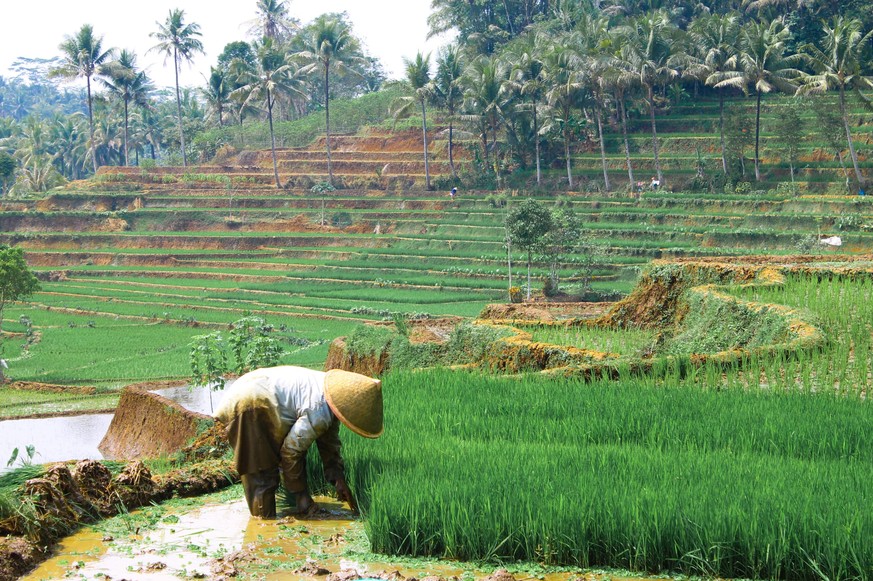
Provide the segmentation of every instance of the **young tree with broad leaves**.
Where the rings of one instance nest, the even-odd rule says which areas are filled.
[[[553,218],[551,210],[543,204],[532,199],[528,199],[518,204],[513,206],[507,214],[505,225],[509,239],[512,245],[519,246],[527,252],[527,291],[526,296],[529,301],[531,294],[531,272],[532,256],[535,249],[542,243],[543,239],[553,226]]]
[[[24,258],[24,254],[22,248],[3,245],[0,248],[0,325],[2,325],[3,311],[8,304],[28,297],[40,288],[39,282],[29,268]],[[5,380],[2,367],[0,367],[0,381]]]
[[[183,166],[187,166],[187,158],[182,111],[182,105],[179,82],[179,74],[182,61],[191,62],[197,53],[204,53],[203,43],[197,38],[201,36],[200,27],[197,23],[185,23],[184,10],[176,9],[170,11],[164,23],[156,22],[159,31],[151,33],[151,36],[160,42],[150,50],[165,54],[165,60],[172,57],[174,65],[178,128],[179,132]]]

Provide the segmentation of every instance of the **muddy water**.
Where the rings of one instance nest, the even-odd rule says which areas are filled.
[[[34,447],[35,453],[30,462],[36,464],[77,459],[102,459],[103,457],[97,447],[107,430],[112,418],[112,414],[89,414],[83,415],[36,419],[6,420],[0,421],[0,473],[10,469],[6,465],[16,447],[20,450],[14,468],[28,461],[26,447],[30,445]]]
[[[86,414],[74,416],[62,416],[49,418],[12,420],[0,420],[0,474],[24,463],[39,464],[69,460],[105,458],[97,447],[106,433],[112,418],[112,414]],[[186,385],[155,391],[161,395],[178,402],[187,409],[209,415],[222,397],[224,391],[213,391],[205,387],[190,389]],[[15,448],[19,449],[18,458],[12,467],[6,466]],[[34,446],[35,454],[29,461],[25,449],[30,445]]]
[[[172,400],[180,404],[188,410],[208,415],[211,415],[220,402],[224,392],[223,390],[214,391],[207,387],[197,387],[180,386],[163,389],[154,390],[155,393]]]
[[[67,538],[59,547],[55,556],[23,579],[33,581],[76,578],[81,579],[125,579],[133,581],[148,581],[231,576],[232,569],[216,569],[214,559],[239,551],[253,559],[235,561],[247,576],[266,580],[313,581],[312,573],[293,572],[307,562],[334,572],[353,570],[362,576],[378,576],[396,571],[405,577],[421,577],[432,575],[481,579],[491,572],[448,561],[403,561],[396,563],[375,557],[367,552],[363,523],[355,520],[345,506],[329,498],[316,498],[322,509],[313,519],[299,520],[287,515],[275,521],[250,518],[243,499],[223,504],[214,503],[169,517],[172,511],[168,511],[156,529],[146,532],[132,531],[125,538],[105,539],[102,533],[89,529]],[[536,576],[539,581],[568,581],[574,578],[589,581],[622,581],[625,577],[576,571]],[[532,574],[516,574],[518,581],[532,580]],[[646,581],[636,576],[636,581]]]

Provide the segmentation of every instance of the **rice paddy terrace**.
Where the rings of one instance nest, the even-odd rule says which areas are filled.
[[[37,334],[25,350],[8,341],[5,353],[18,380],[108,386],[132,381],[186,377],[189,339],[250,314],[260,314],[286,334],[290,347],[285,362],[320,367],[326,357],[327,343],[360,322],[387,319],[398,313],[406,317],[475,316],[488,303],[506,301],[509,278],[503,226],[507,207],[525,195],[517,191],[493,193],[463,191],[452,201],[445,191],[425,191],[419,142],[410,134],[371,133],[336,138],[333,168],[337,183],[353,187],[315,194],[310,187],[328,177],[321,144],[279,150],[279,175],[288,188],[274,188],[270,152],[242,152],[217,164],[183,168],[103,168],[93,180],[74,183],[38,202],[4,201],[0,218],[0,242],[20,246],[45,282],[30,304],[7,311],[7,331]],[[575,192],[539,198],[571,207],[585,226],[577,249],[559,266],[563,286],[571,295],[614,299],[631,290],[640,268],[654,258],[833,252],[817,242],[824,235],[840,235],[842,252],[861,253],[873,250],[873,208],[868,197],[803,194],[764,190],[727,194],[645,192],[641,198]],[[433,144],[432,175],[446,177],[450,174],[443,141]],[[522,281],[523,252],[516,250],[513,257],[513,285]],[[534,264],[534,292],[539,291],[546,264]]]

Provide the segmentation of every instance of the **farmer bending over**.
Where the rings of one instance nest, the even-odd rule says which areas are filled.
[[[234,449],[235,468],[239,472],[250,512],[254,516],[269,518],[276,517],[276,493],[281,470],[285,489],[296,497],[296,512],[306,514],[317,508],[307,487],[306,472],[306,452],[316,442],[323,463],[325,478],[335,486],[339,500],[348,502],[352,510],[357,506],[345,480],[344,467],[340,454],[339,421],[361,437],[376,438],[383,432],[383,417],[381,381],[362,375],[337,369],[324,372],[289,365],[255,370],[244,375],[234,382],[224,395],[215,417],[227,426],[227,436]]]

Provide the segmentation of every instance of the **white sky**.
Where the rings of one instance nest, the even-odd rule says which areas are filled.
[[[179,8],[185,10],[185,21],[199,23],[206,54],[197,56],[191,66],[182,65],[180,83],[184,86],[200,86],[226,44],[238,40],[247,40],[248,23],[255,17],[256,0],[148,0],[144,2],[127,0],[2,0],[2,19],[0,23],[0,75],[11,76],[8,68],[17,57],[48,58],[59,55],[58,46],[66,35],[73,35],[84,23],[92,24],[96,34],[103,36],[103,47],[127,48],[136,51],[139,66],[145,68],[157,86],[173,86],[172,63],[165,65],[163,57],[157,53],[145,54],[157,41],[149,35],[157,29],[156,21],[164,22],[171,9]],[[305,24],[324,12],[347,12],[355,33],[364,43],[367,53],[380,60],[389,78],[400,78],[403,74],[402,57],[413,58],[417,51],[436,53],[446,39],[426,39],[428,29],[426,19],[430,12],[430,0],[292,0],[288,3],[290,14]]]

